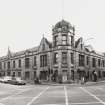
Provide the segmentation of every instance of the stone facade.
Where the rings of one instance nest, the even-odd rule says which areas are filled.
[[[105,56],[103,53],[101,54],[98,53],[92,49],[91,48],[90,46],[85,46],[82,38],[79,38],[76,42],[75,39],[75,29],[71,24],[64,20],[62,20],[56,24],[52,30],[52,42],[49,42],[44,36],[42,39],[39,46],[22,51],[14,53],[11,52],[9,48],[8,50],[8,54],[6,56],[0,57],[0,76],[13,76],[20,77],[28,81],[33,81],[36,77],[42,80],[45,80],[59,82],[65,82],[73,80],[73,81],[81,79],[81,77],[85,76],[88,80],[93,80],[93,73],[96,72],[97,74],[98,79],[104,79],[105,77]]]

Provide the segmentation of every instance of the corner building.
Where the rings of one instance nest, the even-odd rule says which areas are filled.
[[[96,72],[97,74],[97,78],[100,79],[104,79],[105,77],[105,55],[102,53],[98,53],[91,48],[91,46],[85,46],[84,41],[83,43],[83,38],[80,37],[79,39],[75,41],[75,28],[68,22],[64,20],[62,20],[59,22],[53,27],[52,32],[52,42],[49,42],[44,36],[42,39],[39,45],[39,46],[24,50],[19,52],[13,53],[8,48],[8,52],[6,56],[0,57],[0,76],[8,76],[21,77],[21,78],[30,82],[34,80],[37,76],[40,80],[48,81],[63,82],[68,82],[73,81],[80,80],[82,76],[84,76],[90,81],[94,79],[93,73]]]

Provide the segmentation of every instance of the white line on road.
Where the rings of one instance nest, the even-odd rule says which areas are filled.
[[[81,89],[86,93],[87,93],[91,96],[95,98],[97,100],[102,104],[105,105],[105,102],[99,98],[95,95],[90,92],[82,87],[79,88]]]
[[[49,89],[49,87],[46,88],[36,96],[34,97],[33,97],[31,101],[27,103],[27,105],[31,105],[36,99],[40,97],[43,93]]]
[[[93,104],[97,104],[101,102],[87,102],[85,103],[70,103],[70,105],[85,105],[88,104],[86,105]]]
[[[66,86],[64,86],[65,97],[65,101],[66,105],[68,105],[68,98]]]

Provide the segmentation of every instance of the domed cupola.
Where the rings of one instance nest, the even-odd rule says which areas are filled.
[[[53,33],[65,32],[69,32],[70,28],[72,28],[71,24],[68,22],[64,20],[62,20],[57,23],[56,24],[53,29],[52,28]]]
[[[59,22],[55,24],[54,28],[52,29],[53,41],[53,47],[64,46],[74,46],[74,38],[75,30],[73,26],[68,22],[64,20],[63,20],[59,21]]]

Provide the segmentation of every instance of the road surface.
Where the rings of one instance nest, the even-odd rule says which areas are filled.
[[[0,105],[105,105],[105,85],[103,84],[98,85],[84,86],[79,86],[61,85],[54,86],[48,85],[32,85],[20,86],[5,84],[0,84]]]

